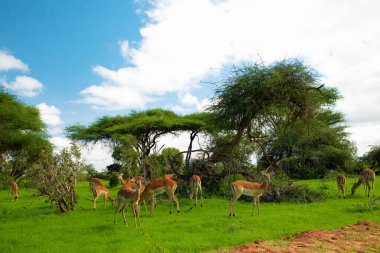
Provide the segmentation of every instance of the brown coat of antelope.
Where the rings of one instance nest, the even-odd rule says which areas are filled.
[[[114,200],[110,194],[109,190],[104,186],[102,185],[95,185],[92,189],[92,190],[94,197],[93,205],[93,209],[96,210],[96,203],[99,197],[103,195],[104,201],[104,208],[106,208],[106,198],[107,198],[111,201],[112,205],[113,208],[114,204]]]
[[[136,188],[136,184],[129,178],[124,179],[123,177],[123,173],[118,173],[117,176],[119,180],[122,184],[124,186],[130,186],[135,189]]]
[[[177,183],[172,179],[174,175],[170,174],[166,174],[163,179],[154,179],[149,182],[145,185],[145,188],[141,195],[141,197],[139,201],[139,207],[143,201],[148,200],[150,201],[151,205],[151,215],[154,215],[155,202],[155,198],[154,196],[161,193],[166,192],[173,202],[170,210],[170,214],[172,213],[173,205],[175,201],[177,208],[177,214],[180,212],[179,207],[179,201],[175,195],[175,191],[177,187]]]
[[[132,188],[131,185],[127,185],[127,184],[121,189],[119,191],[117,195],[117,201],[118,201],[117,205],[115,209],[114,224],[116,224],[117,217],[117,213],[121,210],[123,217],[124,223],[127,227],[128,225],[125,216],[125,211],[128,204],[132,205],[132,209],[134,216],[134,220],[136,228],[137,226],[137,222],[138,220],[138,225],[141,226],[140,217],[140,209],[139,202],[141,193],[142,185],[141,180],[143,179],[139,176],[135,177],[136,183],[136,188]]]
[[[340,200],[341,196],[342,195],[344,199],[345,197],[346,180],[346,179],[345,175],[341,173],[340,172],[337,176],[336,180],[338,189],[338,194]]]
[[[93,188],[97,185],[105,186],[103,180],[98,178],[92,177],[94,178],[90,178],[89,181],[90,190],[93,194],[94,195],[96,194]]]
[[[10,193],[11,199],[12,201],[16,201],[19,197],[19,194],[17,182],[14,179],[10,184]]]
[[[371,188],[372,188],[373,196],[374,198],[374,188],[375,172],[371,169],[364,169],[359,176],[358,180],[353,186],[351,189],[351,192],[353,196],[357,189],[361,184],[363,184],[365,191],[366,196],[369,197],[370,195]],[[371,186],[370,184],[371,181]]]
[[[234,203],[235,205],[236,200],[240,198],[242,195],[251,196],[253,197],[253,206],[252,217],[254,214],[255,206],[257,210],[257,214],[259,217],[260,198],[262,195],[267,189],[269,185],[270,179],[270,175],[266,170],[261,173],[264,177],[265,178],[263,183],[245,181],[243,180],[239,180],[232,183],[231,182],[231,186],[233,193],[233,197],[231,198],[230,205],[230,216],[235,216]]]
[[[195,206],[197,205],[198,195],[198,191],[200,194],[201,202],[201,206],[203,206],[203,202],[202,189],[201,180],[200,176],[196,175],[193,175],[190,179],[190,192],[189,197],[191,202],[195,194]]]

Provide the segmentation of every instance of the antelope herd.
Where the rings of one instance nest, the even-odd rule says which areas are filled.
[[[143,202],[145,206],[145,201],[149,201],[151,205],[150,213],[153,217],[156,204],[155,196],[165,192],[170,198],[172,202],[170,213],[172,213],[174,203],[176,204],[177,214],[180,212],[179,205],[179,201],[175,194],[177,188],[177,184],[172,174],[166,174],[163,178],[153,179],[144,184],[145,181],[143,177],[137,176],[132,179],[130,178],[124,179],[121,172],[117,176],[123,186],[118,192],[116,197],[117,203],[114,215],[114,224],[116,224],[117,218],[117,213],[121,212],[123,216],[124,224],[128,226],[125,216],[125,212],[128,205],[130,205],[133,213],[136,227],[141,225],[140,218],[140,207]],[[260,198],[268,188],[271,181],[271,177],[267,169],[261,173],[264,179],[262,183],[239,180],[231,183],[231,187],[233,196],[230,200],[230,216],[235,216],[235,203],[242,195],[253,196],[253,205],[252,216],[257,209],[257,215],[260,216]],[[106,204],[106,198],[110,199],[113,207],[115,201],[112,197],[108,189],[100,178],[90,178],[89,182],[90,190],[94,196],[93,205],[93,209],[96,210],[96,203],[99,197],[103,195],[105,208]],[[359,186],[363,184],[366,197],[370,197],[371,190],[374,198],[374,190],[375,172],[371,169],[364,169],[360,174],[357,181],[351,189],[352,196]],[[195,207],[198,203],[198,194],[200,194],[201,207],[203,204],[202,187],[200,175],[193,175],[189,180],[190,191],[189,194],[190,202],[195,196]],[[346,178],[343,172],[339,172],[336,178],[339,199],[345,198]],[[16,201],[19,197],[19,192],[17,183],[14,179],[10,184],[10,193],[12,201]]]

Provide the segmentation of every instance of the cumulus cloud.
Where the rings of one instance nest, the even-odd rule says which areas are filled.
[[[29,69],[29,67],[24,63],[23,62],[12,55],[10,53],[3,51],[0,50],[0,72],[3,71],[17,70],[22,71],[28,71]]]
[[[179,97],[179,99],[182,104],[186,106],[195,106],[196,110],[199,111],[204,111],[206,108],[210,103],[210,99],[206,98],[205,98],[201,100],[197,97],[189,93],[181,94],[180,92]]]
[[[59,109],[53,105],[50,106],[45,103],[41,103],[37,105],[38,110],[39,109],[42,120],[48,125],[54,127],[55,127],[62,124],[63,122],[60,116],[61,113]]]
[[[27,76],[17,76],[15,80],[14,81],[9,83],[3,80],[1,80],[1,82],[4,87],[13,91],[17,94],[21,96],[30,97],[34,97],[36,96],[41,92],[43,88],[43,84],[41,82],[34,78]]]
[[[116,109],[143,108],[157,97],[170,92],[178,92],[181,105],[176,105],[177,109],[186,109],[186,105],[198,108],[201,101],[192,95],[186,94],[192,90],[200,87],[200,81],[220,73],[226,66],[263,59],[267,63],[291,57],[299,57],[322,74],[322,82],[339,89],[344,98],[337,107],[347,115],[350,126],[366,131],[365,122],[380,122],[380,109],[373,106],[380,101],[380,89],[377,89],[380,78],[380,73],[378,69],[380,56],[380,16],[378,12],[380,2],[373,0],[356,1],[352,0],[315,0],[311,1],[293,0],[284,1],[274,0],[261,1],[257,0],[212,1],[196,0],[155,0],[151,9],[145,12],[148,20],[140,31],[143,40],[133,49],[128,41],[120,42],[121,55],[128,61],[128,66],[113,70],[103,66],[97,66],[92,70],[104,80],[101,84],[92,86],[82,91],[83,102],[98,108]],[[368,140],[361,139],[356,130],[352,132],[352,137],[361,147],[368,146]]]

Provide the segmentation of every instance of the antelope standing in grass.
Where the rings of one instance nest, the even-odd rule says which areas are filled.
[[[10,184],[10,193],[11,199],[12,201],[16,201],[18,199],[19,195],[18,186],[16,181],[14,179]]]
[[[336,180],[338,189],[338,194],[340,200],[341,196],[342,195],[344,199],[345,197],[346,180],[346,177],[340,172],[337,176]]]
[[[201,202],[201,206],[203,206],[203,202],[202,189],[201,180],[200,176],[196,175],[193,175],[190,179],[190,195],[189,197],[191,202],[195,194],[195,206],[197,205],[198,195],[198,191],[200,194]]]
[[[94,194],[92,195],[96,195],[96,191],[95,193],[94,188],[96,185],[105,186],[103,180],[98,178],[92,177],[94,178],[90,178],[89,181],[90,191]]]
[[[353,186],[351,190],[353,196],[356,191],[358,187],[362,184],[363,184],[365,191],[366,196],[369,197],[370,195],[371,188],[372,188],[373,196],[374,198],[374,188],[375,172],[371,169],[364,169],[359,176],[358,180]]]
[[[114,205],[114,200],[110,194],[109,190],[104,186],[102,185],[95,185],[92,189],[92,190],[94,197],[93,205],[93,209],[96,210],[96,203],[99,197],[103,195],[104,201],[104,208],[106,208],[106,198],[108,198],[112,203],[112,208]]]
[[[264,182],[262,183],[245,181],[243,180],[239,180],[232,183],[231,182],[231,186],[233,193],[233,197],[231,198],[230,205],[230,216],[235,216],[234,203],[235,205],[236,200],[240,198],[242,195],[251,196],[253,197],[253,204],[252,217],[254,214],[255,207],[257,210],[257,214],[259,217],[260,198],[262,195],[268,188],[270,180],[270,175],[266,170],[261,173],[264,177]]]
[[[129,178],[124,179],[123,177],[123,173],[118,173],[117,176],[119,180],[122,184],[124,186],[130,186],[135,189],[136,188],[136,184]]]
[[[151,203],[151,215],[154,215],[155,203],[155,198],[154,196],[161,193],[166,192],[169,197],[170,197],[172,201],[172,205],[170,210],[170,214],[172,213],[173,205],[175,202],[176,204],[177,210],[177,214],[180,212],[179,207],[179,201],[177,197],[175,195],[175,191],[177,187],[177,183],[172,179],[174,175],[170,174],[166,174],[163,179],[154,179],[149,182],[145,185],[145,188],[141,195],[141,197],[139,201],[139,206],[143,202],[148,199]]]
[[[136,228],[137,226],[137,222],[138,220],[138,225],[141,226],[140,217],[140,208],[139,203],[141,192],[142,186],[141,179],[143,179],[139,176],[135,178],[136,180],[136,188],[132,188],[130,185],[126,185],[121,189],[119,191],[117,195],[117,205],[115,209],[114,224],[116,224],[117,216],[117,212],[120,211],[122,212],[124,223],[127,227],[128,225],[125,216],[125,211],[128,204],[132,205],[132,209],[134,216],[134,220]]]

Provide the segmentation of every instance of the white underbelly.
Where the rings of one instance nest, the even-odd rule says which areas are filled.
[[[256,196],[260,194],[261,195],[259,191],[255,190],[248,189],[244,189],[243,191],[243,195],[250,196]]]

